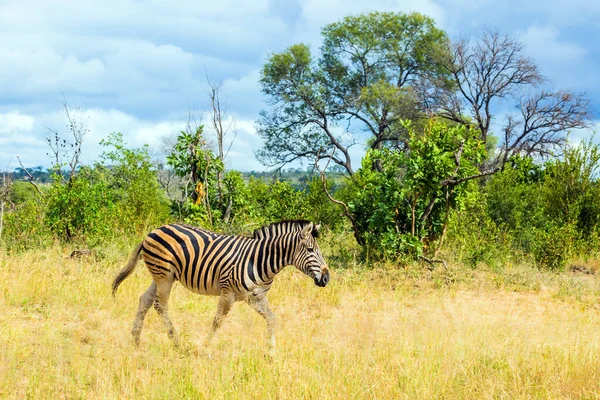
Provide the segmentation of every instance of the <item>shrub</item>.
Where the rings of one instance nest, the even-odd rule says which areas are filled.
[[[32,199],[21,203],[17,204],[13,210],[5,211],[3,222],[2,238],[0,238],[0,244],[8,250],[18,252],[36,248],[45,247],[51,244],[53,240],[52,235],[48,227],[44,222],[44,217],[46,210],[42,202],[37,199]]]

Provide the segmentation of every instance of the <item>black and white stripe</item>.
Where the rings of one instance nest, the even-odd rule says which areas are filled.
[[[168,224],[151,231],[137,249],[129,263],[113,281],[113,294],[119,285],[134,270],[137,254],[141,253],[154,282],[141,298],[133,333],[137,343],[145,315],[152,302],[165,319],[170,335],[177,339],[167,314],[167,301],[173,282],[178,281],[190,291],[200,294],[222,296],[213,327],[213,334],[220,324],[220,320],[231,307],[233,301],[246,300],[269,321],[269,310],[264,295],[270,288],[275,276],[287,265],[293,265],[313,279],[316,285],[323,287],[329,282],[329,272],[316,240],[318,228],[308,221],[284,221],[256,229],[252,237],[223,235],[185,224]]]

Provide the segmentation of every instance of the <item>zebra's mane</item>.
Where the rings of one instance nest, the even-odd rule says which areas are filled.
[[[286,220],[283,221],[272,223],[256,229],[254,230],[253,237],[255,239],[260,239],[268,237],[275,235],[279,233],[290,232],[294,232],[302,230],[305,226],[311,223],[311,221],[305,220]],[[315,225],[313,225],[312,236],[316,238],[318,235],[318,231]]]

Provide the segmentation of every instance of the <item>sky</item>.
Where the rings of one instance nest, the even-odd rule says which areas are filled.
[[[73,109],[81,109],[79,116],[87,124],[89,132],[84,138],[82,162],[92,164],[102,151],[99,141],[112,132],[121,132],[129,147],[139,147],[148,143],[152,155],[159,158],[164,148],[164,137],[173,136],[186,127],[190,115],[200,122],[207,118],[208,104],[206,77],[222,85],[221,93],[238,133],[226,160],[226,167],[245,171],[265,169],[253,155],[263,142],[256,133],[255,123],[261,110],[267,107],[258,83],[261,68],[272,53],[282,51],[294,43],[307,43],[315,53],[321,44],[320,30],[326,24],[338,21],[346,15],[372,11],[420,12],[429,16],[454,39],[471,37],[487,27],[517,37],[526,45],[526,54],[533,58],[554,88],[586,92],[591,101],[594,127],[600,124],[600,0],[523,0],[519,1],[473,0],[263,0],[234,1],[230,0],[106,0],[100,3],[81,0],[0,0],[0,170],[11,170],[19,166],[17,156],[28,166],[49,166],[48,148],[44,140],[51,130],[66,132],[66,119],[61,105],[65,98]],[[353,148],[353,164],[358,165],[363,148],[360,144]]]

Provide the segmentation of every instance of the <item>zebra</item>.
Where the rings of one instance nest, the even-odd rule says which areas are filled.
[[[269,306],[266,295],[272,284],[275,276],[287,265],[293,265],[314,280],[316,286],[325,287],[330,279],[329,269],[316,241],[320,225],[304,220],[276,222],[256,229],[252,237],[223,235],[190,225],[175,223],[162,226],[152,231],[135,248],[126,265],[117,275],[112,284],[112,292],[115,297],[119,285],[134,271],[141,253],[152,278],[151,286],[139,297],[139,305],[131,332],[135,343],[138,346],[145,316],[152,304],[162,318],[167,330],[168,337],[178,346],[178,335],[168,315],[168,302],[173,283],[178,280],[186,289],[198,294],[220,296],[212,326],[205,340],[205,345],[209,344],[235,302],[245,301],[266,320],[270,355],[275,353],[275,316]]]

